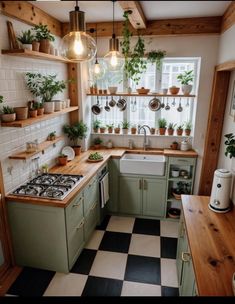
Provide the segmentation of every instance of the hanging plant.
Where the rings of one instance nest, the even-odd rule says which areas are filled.
[[[161,69],[162,61],[166,55],[166,51],[162,50],[159,50],[155,51],[154,50],[150,51],[147,55],[147,60],[152,64],[156,63],[156,66],[159,71]]]
[[[234,137],[233,133],[230,133],[223,136],[226,138],[225,143],[226,147],[227,145],[225,152],[225,156],[228,156],[229,154],[229,158],[235,157],[235,135]]]

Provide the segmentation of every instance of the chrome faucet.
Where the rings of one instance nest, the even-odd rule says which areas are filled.
[[[144,131],[144,137],[143,148],[145,151],[148,146],[149,146],[148,141],[146,135],[146,128],[148,128],[150,132],[150,127],[147,125],[141,125],[143,126],[139,126],[138,129],[138,134],[140,134],[140,130],[143,129]]]

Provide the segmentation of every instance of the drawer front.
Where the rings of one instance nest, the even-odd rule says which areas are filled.
[[[169,160],[169,164],[180,165],[184,166],[195,165],[196,161],[196,159],[195,158],[191,158],[175,157],[170,157]]]
[[[93,204],[89,210],[86,217],[85,216],[84,232],[85,236],[85,240],[86,242],[95,228],[98,222],[98,202],[97,202]]]
[[[89,183],[85,189],[84,192],[84,214],[85,216],[90,209],[92,205],[93,206],[94,203],[98,202],[98,186],[97,177],[95,176]]]
[[[66,208],[66,216],[67,230],[69,231],[79,224],[80,223],[83,217],[83,195],[81,192]]]
[[[71,269],[79,254],[84,244],[84,217],[77,226],[73,227],[73,229],[69,232],[67,236],[68,240],[68,247],[69,265],[69,269]]]

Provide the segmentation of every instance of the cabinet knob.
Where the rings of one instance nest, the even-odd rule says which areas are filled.
[[[183,262],[189,262],[191,258],[191,254],[188,252],[182,252],[181,258]]]
[[[79,230],[84,224],[84,219],[83,219],[78,227],[76,227],[76,230]]]

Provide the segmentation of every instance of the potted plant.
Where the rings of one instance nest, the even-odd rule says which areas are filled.
[[[93,131],[96,133],[98,133],[99,128],[101,124],[101,121],[97,119],[96,118],[93,122]]]
[[[37,97],[40,96],[44,105],[44,110],[46,114],[53,113],[54,111],[54,102],[52,102],[53,97],[58,93],[63,91],[66,87],[66,83],[69,81],[60,80],[56,80],[56,75],[43,75],[39,73],[33,73],[27,72],[26,75],[26,84],[28,88],[33,95]]]
[[[181,136],[183,132],[183,124],[179,125],[178,126],[176,132],[177,130],[177,136]]]
[[[20,41],[24,49],[32,50],[32,43],[35,38],[33,34],[32,35],[31,30],[25,30],[27,31],[22,31],[21,35],[18,37],[17,38],[18,41]]]
[[[32,108],[29,109],[29,115],[32,119],[33,118],[37,117],[37,109],[33,103]]]
[[[192,90],[192,85],[189,83],[192,83],[194,76],[192,73],[193,73],[193,70],[189,70],[191,71],[185,71],[177,76],[177,80],[181,83],[182,86],[181,89],[184,95],[189,95]]]
[[[158,118],[158,123],[159,131],[160,135],[165,135],[166,130],[167,122],[165,118],[160,118],[159,120]]]
[[[81,140],[86,137],[88,128],[87,129],[87,125],[81,121],[71,125],[71,126],[67,124],[63,126],[63,130],[66,135],[67,133],[68,138],[73,141],[73,146],[72,146],[75,152],[75,155],[80,155],[81,151],[81,145],[79,145],[78,141]]]
[[[172,95],[174,95],[178,94],[178,93],[180,89],[180,88],[175,86],[171,86],[170,88],[169,86],[169,90]]]
[[[152,64],[156,63],[156,66],[159,71],[161,69],[162,61],[166,55],[166,51],[158,50],[157,51],[154,50],[150,51],[147,55],[147,60]]]
[[[44,107],[42,102],[34,102],[34,106],[36,110],[37,108],[37,114],[38,116],[43,115],[44,111]]]
[[[227,157],[229,154],[229,158],[235,157],[235,135],[234,137],[233,133],[229,133],[224,135],[226,139],[225,142],[225,146],[227,146],[225,150],[225,156]]]
[[[136,134],[137,130],[137,128],[136,124],[133,124],[131,127],[131,134]]]
[[[106,129],[106,126],[102,125],[100,127],[100,133],[105,133]]]
[[[56,139],[56,131],[52,131],[54,132],[49,133],[47,137],[48,142],[49,141],[52,141]]]
[[[177,182],[177,187],[172,189],[172,193],[175,198],[175,199],[179,200],[181,199],[181,195],[184,194],[189,194],[190,192],[190,188],[189,190],[190,185],[189,183],[185,183],[180,181],[181,182]]]
[[[129,130],[130,123],[125,120],[122,122],[122,130],[123,134],[126,134],[124,135],[128,134],[128,130]]]
[[[11,122],[16,120],[16,114],[13,108],[12,108],[8,106],[3,106],[2,110],[0,110],[1,118],[2,121],[5,122]],[[3,103],[4,101],[4,99],[2,95],[0,95],[0,103]]]
[[[40,52],[39,51],[40,45],[40,40],[39,42],[35,36],[32,42],[32,51]]]
[[[150,129],[150,134],[153,135],[155,134],[156,130],[156,128],[152,127]]]
[[[170,149],[177,150],[178,148],[178,142],[174,141],[173,141],[170,147],[172,148]]]
[[[114,133],[116,134],[120,134],[120,124],[118,124],[114,129]]]
[[[108,133],[113,133],[114,124],[107,124],[106,126],[108,129]]]
[[[176,127],[176,124],[172,123],[169,123],[167,129],[168,135],[173,135],[175,127]]]
[[[62,153],[58,156],[58,159],[59,165],[66,165],[68,160],[68,156]]]
[[[96,149],[100,149],[101,145],[102,141],[103,143],[102,139],[101,139],[98,137],[94,139],[94,148]]]
[[[185,134],[186,136],[190,136],[191,131],[192,127],[192,125],[191,121],[187,121],[186,123],[185,121],[185,130],[184,128]]]
[[[50,47],[51,49],[50,41],[54,41],[55,39],[55,38],[51,33],[47,26],[47,25],[38,24],[40,25],[34,25],[33,30],[35,31],[35,35],[38,42],[39,40],[40,44],[39,51],[45,53],[50,54]]]

